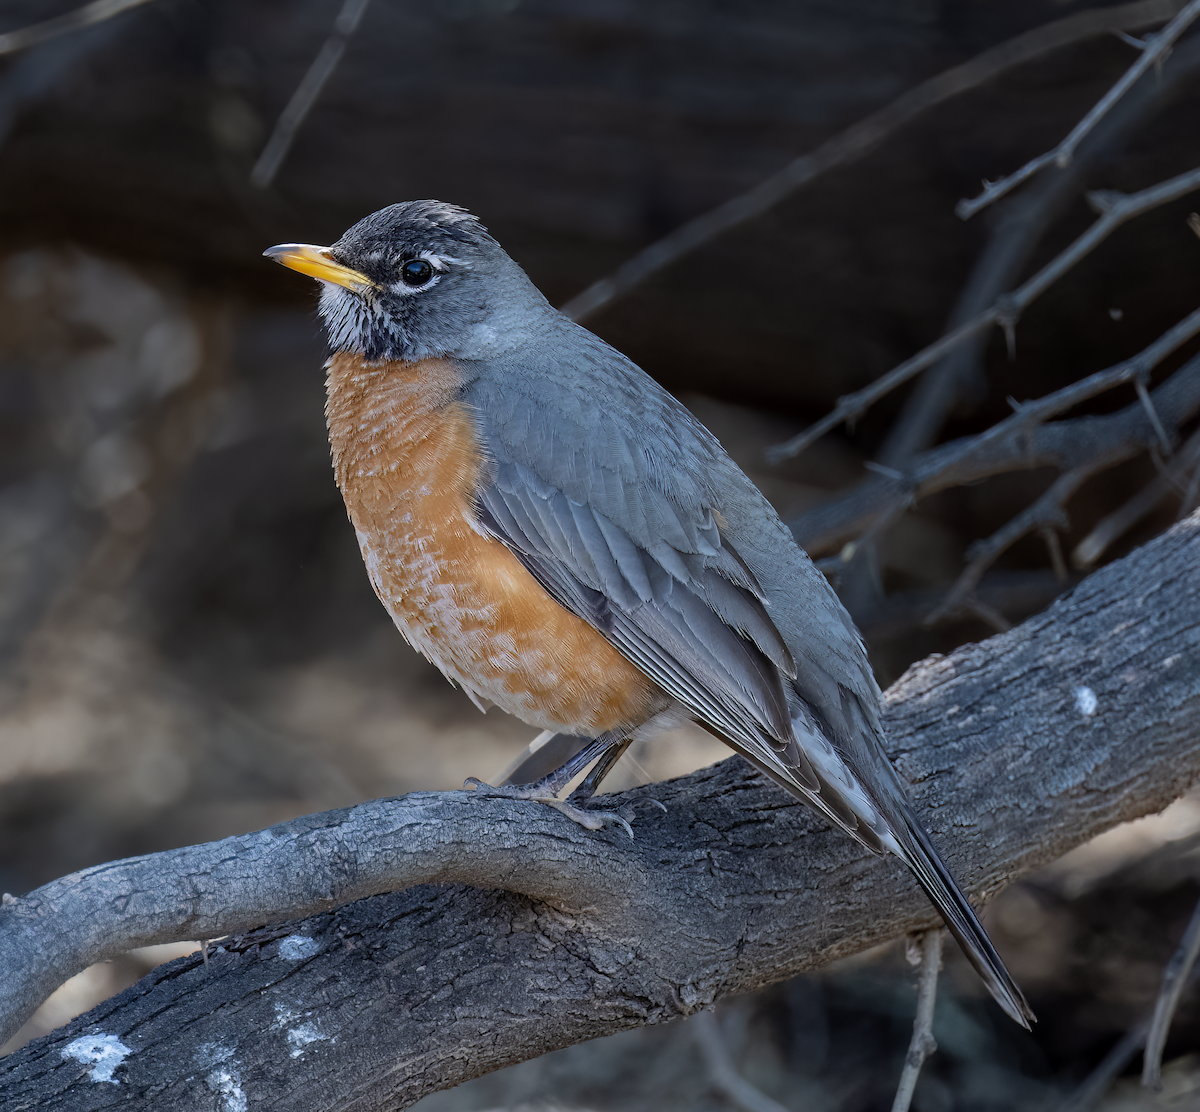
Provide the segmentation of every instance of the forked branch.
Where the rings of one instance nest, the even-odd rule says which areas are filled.
[[[960,201],[955,210],[960,218],[967,219],[1052,163],[1062,168],[1069,163],[1079,145],[1109,111],[1152,66],[1161,65],[1180,36],[1200,14],[1200,0],[1192,0],[1159,32],[1138,43],[1139,57],[1060,144],[1053,149],[1031,160],[1015,172],[994,183],[986,183],[983,192],[973,199]]]
[[[1199,168],[1133,194],[1123,195],[1109,190],[1088,194],[1089,203],[1102,215],[1085,233],[1017,289],[998,298],[990,307],[951,331],[861,390],[839,399],[833,411],[789,440],[767,450],[767,459],[775,463],[797,455],[839,424],[857,419],[871,405],[956,349],[967,340],[994,325],[999,325],[1011,335],[1024,309],[1126,221],[1200,188]]]

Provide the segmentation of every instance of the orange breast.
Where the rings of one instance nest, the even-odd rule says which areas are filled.
[[[329,363],[326,408],[336,475],[375,591],[407,639],[449,677],[472,693],[538,727],[593,736],[604,731],[634,728],[666,707],[669,698],[592,628],[552,600],[505,546],[480,532],[473,522],[472,504],[479,473],[479,446],[471,413],[456,399],[461,380],[453,363],[441,360],[364,364],[359,357],[339,353]]]

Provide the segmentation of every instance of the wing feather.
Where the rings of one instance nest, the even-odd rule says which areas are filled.
[[[603,514],[570,498],[518,463],[495,463],[493,480],[477,493],[477,513],[481,526],[508,546],[560,604],[589,622],[653,680],[738,748],[756,753],[760,762],[777,767],[788,753],[788,777],[807,793],[819,790],[819,781],[793,739],[786,674],[794,669],[789,652],[756,592],[729,579],[723,567],[738,565],[726,546],[716,549],[706,528],[706,541],[713,554],[676,550],[664,559],[661,544],[652,555]]]

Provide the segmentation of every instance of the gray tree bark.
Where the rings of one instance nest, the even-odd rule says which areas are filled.
[[[221,842],[107,864],[67,877],[0,908],[0,973],[8,1031],[57,983],[89,963],[136,945],[245,931],[208,951],[161,967],[131,989],[6,1060],[1,1093],[8,1109],[376,1109],[404,1107],[429,1092],[574,1042],[689,1014],[726,994],[751,990],[934,922],[930,906],[895,860],[873,858],[735,760],[627,796],[660,798],[668,813],[647,808],[631,841],[621,830],[587,833],[550,808],[475,797],[470,792],[424,793],[310,817]],[[935,839],[968,889],[981,898],[1116,823],[1159,810],[1200,778],[1200,513],[1096,575],[1011,633],[915,665],[887,694],[886,722],[896,760]]]

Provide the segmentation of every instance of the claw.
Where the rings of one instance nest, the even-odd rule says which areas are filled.
[[[600,830],[610,823],[622,826],[631,839],[635,836],[627,818],[616,811],[600,810],[585,810],[564,800],[541,800],[554,807],[573,821],[589,830]]]
[[[633,817],[631,806],[623,808],[621,812],[611,810],[589,809],[568,800],[563,800],[544,791],[537,791],[536,787],[516,785],[492,786],[474,777],[468,777],[464,782],[464,788],[470,788],[490,797],[540,802],[552,806],[574,822],[588,830],[600,830],[609,824],[620,825],[630,837],[635,837],[629,820]],[[666,811],[666,807],[657,800],[647,799],[636,801],[652,803]]]

